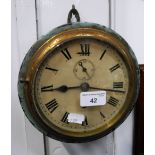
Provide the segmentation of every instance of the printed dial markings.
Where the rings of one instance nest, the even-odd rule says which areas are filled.
[[[58,107],[58,103],[57,103],[56,99],[54,99],[49,102],[45,104],[45,105],[50,112],[51,113],[55,111]]]
[[[115,71],[117,69],[121,67],[119,66],[121,65],[117,64],[115,65],[109,69],[111,72]]]
[[[111,96],[110,97],[107,103],[115,107],[115,105],[116,107],[119,102],[119,100]]]
[[[65,50],[61,50],[61,52],[65,57],[68,61],[69,60],[72,58],[67,48],[63,49]]]
[[[68,120],[67,120],[69,113],[67,112],[66,111],[61,120],[61,121],[68,124]]]
[[[88,44],[80,44],[81,50],[81,52],[76,53],[79,54],[82,56],[89,56],[90,54],[90,45]]]
[[[49,67],[44,68],[51,71],[57,72],[59,70]]]
[[[105,116],[101,111],[100,114],[102,117],[103,118],[105,118]]]
[[[100,59],[101,61],[104,56],[106,52],[106,48],[101,55]]]
[[[53,89],[53,85],[48,85],[50,86],[45,86],[41,88],[41,92],[51,91]]]
[[[88,124],[87,116],[85,116],[85,120],[82,122],[82,126],[87,126]]]
[[[123,88],[123,82],[113,82],[113,88]]]

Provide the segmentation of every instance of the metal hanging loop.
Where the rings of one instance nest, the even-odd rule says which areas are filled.
[[[72,5],[72,8],[69,12],[67,22],[68,24],[72,23],[71,20],[72,19],[72,15],[74,15],[78,23],[79,21],[80,23],[80,17],[78,12],[75,8],[75,5]]]

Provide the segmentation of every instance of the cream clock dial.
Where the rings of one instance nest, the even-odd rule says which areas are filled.
[[[65,44],[59,48],[54,51],[54,55],[50,55],[46,58],[41,66],[37,72],[34,86],[35,94],[37,101],[37,105],[40,109],[45,117],[56,126],[62,128],[67,131],[71,130],[76,132],[80,136],[84,135],[89,135],[89,132],[108,124],[119,112],[123,105],[127,95],[128,91],[128,86],[129,82],[127,69],[121,57],[117,53],[116,49],[112,48],[109,44],[100,42],[96,40],[92,39],[80,39]],[[104,90],[111,89],[107,93],[106,99],[107,101],[106,105],[101,106],[87,107],[84,108],[80,107],[80,92],[83,91],[82,85],[86,83],[89,85],[86,91],[100,90]],[[67,118],[70,113],[75,113],[84,115],[86,120],[83,124],[68,123]],[[67,88],[64,90],[60,88],[66,87]],[[86,51],[81,52],[84,48]]]
[[[26,114],[32,123],[44,133],[51,137],[62,141],[71,142],[84,142],[97,139],[105,135],[115,129],[126,117],[132,109],[137,97],[139,86],[139,69],[135,58],[130,48],[124,40],[119,37],[112,31],[100,26],[94,24],[78,23],[57,28],[58,30],[54,33],[52,33],[34,45],[22,66],[19,77],[19,95],[21,102]],[[86,106],[81,106],[81,93],[86,92],[87,97]],[[96,96],[91,96],[91,93],[99,94],[100,97]],[[104,92],[104,99],[99,93]],[[104,100],[104,104],[100,103],[102,101]]]

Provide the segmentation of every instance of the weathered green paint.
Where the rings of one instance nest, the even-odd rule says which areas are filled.
[[[93,23],[89,23],[85,22],[85,23],[78,22],[76,23],[62,25],[54,29],[47,34],[41,37],[42,38],[32,45],[32,46],[29,50],[24,59],[20,69],[18,80],[18,94],[21,106],[25,114],[31,123],[39,130],[46,135],[48,135],[55,139],[60,140],[62,141],[61,136],[60,137],[56,137],[53,135],[49,135],[49,133],[47,131],[43,130],[40,124],[36,123],[35,119],[32,116],[28,108],[27,103],[26,97],[24,94],[24,89],[23,89],[25,82],[20,82],[20,79],[25,75],[28,65],[29,62],[34,54],[40,46],[44,43],[50,38],[55,35],[63,31],[70,30],[68,29],[85,28],[92,28],[104,31],[110,33],[116,37],[128,47],[128,50],[134,61],[136,67],[137,73],[137,80],[138,88],[136,94],[137,97],[136,97],[134,102],[136,102],[138,95],[140,83],[140,77],[139,68],[136,57],[135,57],[134,53],[126,41],[118,34],[114,31],[113,30],[101,25]],[[133,107],[131,107],[122,122],[124,121],[131,111]],[[75,142],[70,139],[66,140],[63,141],[69,142]],[[119,125],[121,124],[118,124],[113,130]]]

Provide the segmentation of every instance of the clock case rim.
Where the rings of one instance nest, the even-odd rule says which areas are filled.
[[[117,127],[123,123],[132,110],[137,100],[139,91],[140,83],[140,73],[139,68],[136,57],[135,57],[134,53],[131,48],[128,44],[121,36],[111,29],[101,25],[94,23],[90,23],[84,22],[86,23],[76,22],[78,23],[74,23],[62,25],[54,29],[35,43],[33,45],[28,52],[25,57],[23,61],[19,72],[18,81],[18,94],[21,106],[26,116],[29,120],[36,128],[47,136],[51,137],[52,138],[63,142],[74,143],[79,143],[92,141],[100,138],[115,130]],[[135,71],[135,85],[136,83],[135,89],[136,87],[135,94],[135,98],[134,98],[132,103],[128,109],[128,110],[120,120],[105,132],[103,134],[102,132],[98,134],[92,136],[82,137],[73,137],[66,135],[64,135],[48,127],[41,119],[37,113],[36,111],[31,111],[27,98],[25,95],[25,90],[24,92],[25,87],[27,87],[29,80],[30,79],[25,78],[26,76],[28,65],[31,60],[31,59],[41,45],[42,45],[48,40],[52,37],[62,32],[72,29],[76,29],[77,28],[91,28],[99,30],[104,31],[111,34],[124,44],[128,50],[130,56],[131,56],[133,63]]]

